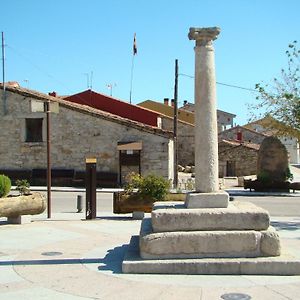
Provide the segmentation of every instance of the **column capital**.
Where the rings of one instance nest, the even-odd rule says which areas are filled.
[[[220,28],[219,27],[199,28],[191,27],[189,31],[188,38],[191,40],[196,40],[196,46],[202,46],[211,45],[213,40],[217,39],[218,36],[220,32]]]

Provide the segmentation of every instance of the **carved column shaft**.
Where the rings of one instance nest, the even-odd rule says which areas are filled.
[[[215,192],[219,190],[218,173],[218,142],[217,119],[216,96],[216,82],[215,73],[214,50],[212,41],[216,39],[221,29],[215,27],[213,28],[190,28],[189,39],[196,40],[195,53],[195,172],[196,190],[203,193]]]

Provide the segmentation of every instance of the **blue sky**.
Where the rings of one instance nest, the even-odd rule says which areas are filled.
[[[300,0],[217,0],[213,1],[195,0],[176,1],[172,0],[106,0],[67,0],[53,1],[14,0],[1,3],[0,30],[5,33],[6,67],[6,81],[17,81],[23,86],[46,93],[56,91],[61,95],[73,94],[87,89],[87,74],[93,72],[93,90],[106,94],[111,94],[106,84],[113,84],[113,96],[129,102],[133,36],[136,31],[138,53],[134,61],[132,100],[134,104],[149,99],[162,102],[165,97],[172,98],[174,94],[174,69],[175,59],[179,59],[179,73],[194,76],[194,42],[188,40],[187,35],[190,27],[207,27],[218,26],[222,29],[218,39],[214,42],[215,49],[217,82],[253,89],[256,83],[263,82],[267,83],[280,74],[280,69],[286,66],[285,52],[290,42],[299,40],[300,20],[299,16]],[[245,90],[227,87],[217,84],[218,109],[237,114],[236,124],[245,124],[249,116],[247,104],[255,102],[256,94]],[[179,102],[186,100],[193,102],[194,88],[193,78],[179,75]]]

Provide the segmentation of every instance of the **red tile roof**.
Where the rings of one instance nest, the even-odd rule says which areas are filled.
[[[125,102],[115,98],[89,90],[87,90],[80,93],[64,98],[64,100],[81,104],[86,105],[104,111],[117,115],[121,117],[125,118],[142,123],[152,126],[157,126],[158,122],[159,113],[153,111],[148,109],[143,108],[139,106]]]

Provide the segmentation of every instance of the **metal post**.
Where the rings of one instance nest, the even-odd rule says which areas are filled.
[[[177,170],[178,160],[178,153],[177,149],[178,145],[177,140],[177,134],[178,114],[178,68],[178,59],[176,59],[175,62],[175,77],[174,96],[174,129],[173,133],[174,145],[174,180],[173,182],[175,190],[178,186],[178,174]]]
[[[83,212],[82,211],[83,208],[82,207],[82,196],[81,195],[77,195],[77,213]]]
[[[87,158],[86,161],[86,219],[95,219],[96,217],[96,161],[97,163],[96,158]]]
[[[3,112],[5,116],[7,114],[6,97],[6,92],[5,75],[5,55],[4,38],[4,32],[2,32],[2,68],[3,86]]]
[[[50,148],[51,150],[50,131],[51,122],[50,119],[50,100],[49,100],[45,103],[46,108],[47,124],[47,217],[50,218],[51,218],[51,157]]]

